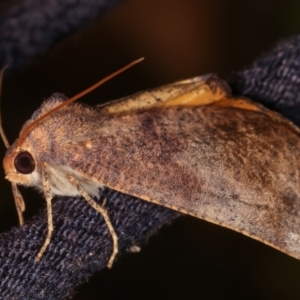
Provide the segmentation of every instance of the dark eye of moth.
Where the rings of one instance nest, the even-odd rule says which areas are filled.
[[[32,156],[28,151],[23,151],[25,152],[21,152],[15,157],[14,162],[15,169],[20,173],[23,174],[29,174],[33,172],[35,168],[35,162]]]

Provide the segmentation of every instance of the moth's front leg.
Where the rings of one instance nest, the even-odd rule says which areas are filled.
[[[72,175],[68,175],[67,178],[72,185],[76,188],[79,193],[92,207],[102,215],[112,237],[113,243],[113,250],[110,258],[107,264],[107,268],[111,268],[116,256],[118,252],[118,238],[113,226],[111,222],[107,211],[104,207],[104,204],[100,205],[94,201],[86,191],[82,188],[78,182]]]
[[[46,163],[42,162],[41,164],[42,170],[42,180],[45,197],[47,205],[47,214],[48,230],[46,238],[44,243],[42,247],[37,255],[35,259],[36,262],[39,261],[46,249],[50,243],[52,235],[53,229],[52,204],[51,206],[52,197],[52,193],[50,187],[49,181],[49,177],[46,168]]]
[[[12,183],[12,189],[14,197],[16,207],[18,215],[19,220],[19,224],[22,225],[23,225],[24,221],[23,217],[23,213],[25,210],[25,203],[23,198],[18,188],[16,183]]]

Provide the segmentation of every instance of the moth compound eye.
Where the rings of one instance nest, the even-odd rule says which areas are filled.
[[[32,156],[28,151],[23,151],[25,152],[21,152],[15,157],[14,162],[15,169],[20,173],[23,174],[29,174],[33,172],[35,168],[35,162]]]

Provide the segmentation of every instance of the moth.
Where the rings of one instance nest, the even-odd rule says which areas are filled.
[[[118,250],[118,238],[109,219],[109,212],[92,199],[98,195],[98,188],[105,187],[116,190],[237,231],[269,245],[300,260],[300,131],[290,121],[252,101],[241,97],[233,97],[226,83],[215,75],[206,75],[174,83],[94,107],[72,102],[87,92],[82,93],[68,100],[57,94],[46,100],[24,125],[18,139],[8,148],[4,161],[5,176],[12,183],[20,220],[25,206],[16,185],[35,186],[45,192],[48,214],[48,233],[44,244],[37,256],[38,261],[50,242],[53,229],[51,203],[52,195],[82,196],[103,216],[113,239],[113,251],[107,265],[111,267]]]

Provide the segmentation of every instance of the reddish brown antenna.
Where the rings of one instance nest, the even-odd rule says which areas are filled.
[[[0,102],[0,134],[2,139],[4,143],[6,148],[9,148],[10,146],[10,145],[3,129],[2,119],[2,115],[1,104]],[[0,99],[1,101],[2,91],[2,86],[3,76],[5,71],[8,67],[8,65],[6,65],[1,69],[0,74]]]
[[[19,191],[16,183],[12,183],[12,189],[15,201],[15,203],[18,215],[20,225],[23,225],[24,221],[22,212],[23,213],[25,209],[25,206],[23,198],[20,192]],[[3,129],[2,121],[2,117],[1,104],[0,107],[0,134],[3,141],[7,149],[11,146],[10,145],[6,136]],[[1,69],[0,74],[0,98],[2,94],[2,86],[3,76],[5,71],[8,67],[8,65],[6,65]]]
[[[42,116],[30,124],[21,131],[19,138],[17,142],[17,146],[20,147],[26,136],[29,132],[36,124],[40,122],[53,113],[65,106],[77,100],[85,95],[89,93],[104,83],[128,69],[134,65],[145,59],[141,58],[134,61],[120,69],[109,75],[95,84],[83,91],[69,99],[55,108],[46,113]]]

